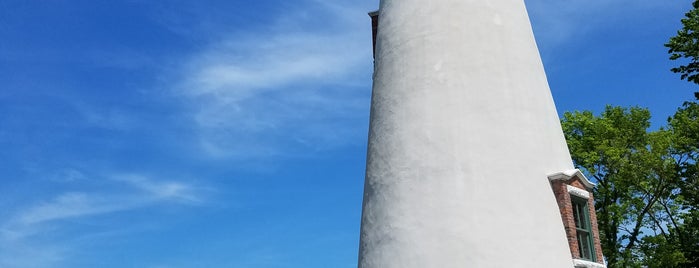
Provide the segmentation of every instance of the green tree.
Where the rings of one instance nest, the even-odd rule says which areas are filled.
[[[671,71],[681,74],[681,79],[698,84],[699,84],[699,0],[695,0],[693,3],[693,8],[685,14],[685,18],[681,20],[683,27],[678,31],[676,35],[670,38],[669,42],[664,45],[669,48],[670,59],[673,60],[684,59],[687,64],[682,64],[678,67],[671,68]],[[695,97],[699,100],[699,92],[695,92]]]
[[[675,190],[676,196],[675,204],[682,213],[675,218],[670,218],[670,227],[674,233],[674,238],[672,242],[678,245],[688,260],[686,267],[699,267],[699,211],[696,211],[699,207],[699,166],[698,162],[699,158],[699,104],[694,102],[686,102],[668,121],[668,132],[672,133],[672,146],[669,152],[676,161],[676,175],[679,181],[677,189]]]
[[[699,130],[699,106],[693,103],[686,103],[668,122],[668,126],[655,131],[648,131],[650,124],[650,112],[646,109],[636,108],[607,107],[598,117],[589,111],[565,113],[561,122],[575,165],[599,184],[594,190],[598,222],[604,254],[610,267],[695,267],[697,252],[697,228],[695,222],[699,222],[696,214],[697,202],[697,150]]]

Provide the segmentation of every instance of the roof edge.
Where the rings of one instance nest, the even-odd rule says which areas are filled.
[[[573,169],[569,170],[566,170],[566,171],[549,174],[548,177],[549,181],[553,181],[557,180],[568,181],[576,177],[580,178],[580,179],[586,188],[590,189],[595,188],[596,184],[592,182],[578,169]]]

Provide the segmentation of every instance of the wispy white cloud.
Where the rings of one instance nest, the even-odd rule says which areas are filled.
[[[78,192],[71,192],[62,194],[50,201],[37,205],[26,210],[16,217],[16,223],[20,226],[25,226],[35,224],[39,224],[44,222],[69,218],[86,216],[105,213],[125,209],[133,205],[123,203],[123,200],[111,200],[114,198],[105,198]]]
[[[25,209],[6,222],[3,231],[7,234],[20,234],[22,230],[31,229],[26,227],[52,221],[103,214],[119,211],[136,209],[161,203],[175,202],[189,204],[196,204],[202,202],[204,188],[191,185],[183,182],[156,180],[136,174],[114,176],[113,181],[120,182],[129,187],[120,191],[92,192],[69,192],[63,193],[48,201],[45,201]]]
[[[70,228],[73,219],[82,221],[96,217],[108,216],[113,213],[134,211],[142,209],[152,209],[160,205],[174,204],[181,205],[195,205],[204,203],[206,193],[211,191],[206,188],[181,181],[167,180],[159,180],[136,174],[112,176],[106,183],[112,186],[99,191],[82,191],[64,192],[50,199],[19,209],[12,215],[5,219],[0,220],[0,267],[48,267],[71,253],[71,245],[66,241],[58,241],[47,237],[54,237],[60,234],[64,228]],[[95,234],[84,230],[80,235],[87,236]],[[67,175],[71,176],[78,171],[72,170]],[[80,180],[86,180],[81,172]],[[69,183],[73,181],[59,181],[63,183]]]
[[[193,56],[183,69],[183,74],[176,87],[187,97],[195,100],[192,107],[194,121],[199,135],[201,148],[211,156],[244,158],[285,154],[303,150],[314,150],[346,144],[364,127],[358,124],[368,112],[368,98],[370,89],[371,53],[370,28],[365,10],[338,4],[314,2],[313,8],[317,14],[325,14],[333,19],[326,22],[315,21],[304,12],[293,12],[278,19],[278,26],[266,32],[257,32],[231,35]]]
[[[327,36],[323,34],[303,33],[279,33],[263,36],[237,37],[233,40],[228,40],[197,57],[190,65],[195,69],[186,84],[188,92],[194,95],[207,95],[212,94],[218,97],[224,97],[234,100],[245,98],[261,89],[269,90],[281,86],[305,81],[318,82],[333,82],[361,64],[366,60],[366,55],[354,34],[338,34]]]
[[[141,201],[148,202],[157,202],[168,201],[191,204],[197,204],[203,202],[201,192],[206,189],[202,187],[195,187],[187,183],[175,181],[156,181],[141,175],[132,175],[125,175],[119,176],[115,179],[117,180],[125,182],[146,194]]]

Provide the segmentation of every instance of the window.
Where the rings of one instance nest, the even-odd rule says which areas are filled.
[[[593,245],[592,232],[589,215],[588,200],[575,196],[571,196],[571,198],[573,209],[573,213],[577,235],[579,255],[581,259],[593,261],[596,261],[596,258]]]

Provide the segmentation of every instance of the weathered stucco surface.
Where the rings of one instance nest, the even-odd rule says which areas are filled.
[[[565,142],[523,1],[519,0],[381,0],[380,19],[376,57],[376,69],[373,92],[359,258],[359,268],[541,267],[552,268],[573,266],[560,214],[546,175],[574,168]]]

